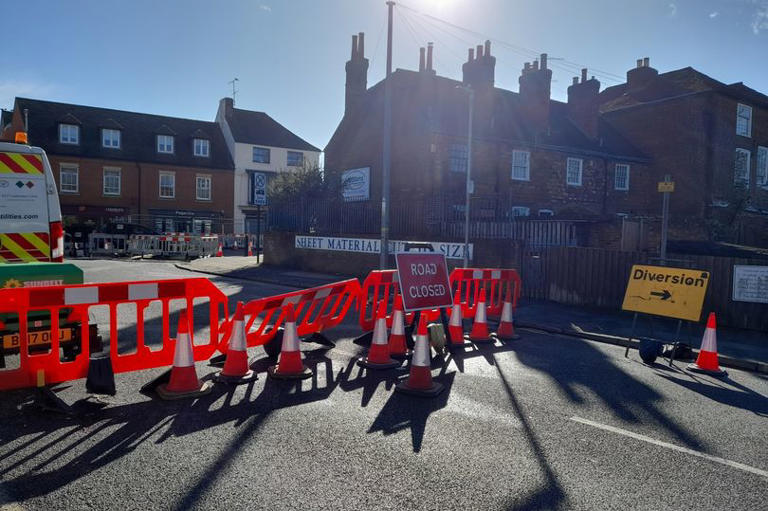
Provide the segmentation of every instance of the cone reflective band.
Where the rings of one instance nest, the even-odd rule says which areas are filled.
[[[390,357],[388,340],[387,339],[386,316],[386,302],[382,301],[377,312],[377,317],[372,338],[372,342],[367,356],[358,360],[358,365],[371,369],[387,369],[395,367],[400,364]]]
[[[301,356],[295,318],[294,307],[292,303],[288,303],[284,308],[286,317],[282,341],[282,346],[277,365],[268,367],[268,376],[279,379],[302,379],[312,377],[312,372],[304,366]]]
[[[200,383],[196,373],[191,339],[189,335],[189,325],[186,311],[182,311],[179,318],[173,365],[169,382],[158,387],[157,392],[160,397],[167,400],[188,398],[208,394],[211,390],[211,382]]]
[[[499,325],[496,334],[497,337],[502,340],[511,340],[518,339],[519,335],[516,334],[514,329],[513,310],[510,287],[508,285],[504,301]]]
[[[484,288],[481,288],[479,297],[475,313],[474,323],[471,331],[469,335],[469,339],[474,342],[480,343],[487,342],[493,342],[488,329],[485,304],[486,296]]]
[[[448,329],[450,345],[459,346],[465,345],[463,326],[463,319],[461,299],[460,292],[457,290],[455,294],[453,306],[452,306]]]
[[[726,377],[728,373],[720,368],[718,358],[716,336],[716,324],[715,313],[711,312],[708,319],[701,346],[696,362],[686,367],[690,371],[705,374],[717,377]]]
[[[223,249],[222,244],[223,243],[219,242],[216,255],[218,257],[222,257],[223,255]]]
[[[405,320],[403,310],[402,298],[398,292],[395,299],[395,305],[392,320],[392,328],[389,340],[389,349],[391,357],[405,358],[408,354],[408,350],[405,333]]]
[[[242,302],[238,302],[235,314],[232,334],[229,342],[224,366],[222,370],[216,377],[217,380],[227,383],[245,383],[257,379],[257,374],[250,369],[248,359],[244,318]]]
[[[419,321],[413,354],[412,353],[409,375],[406,380],[403,381],[396,386],[396,391],[423,397],[430,397],[439,394],[444,388],[442,384],[433,381],[431,371],[431,361],[428,337],[426,317],[422,314]]]

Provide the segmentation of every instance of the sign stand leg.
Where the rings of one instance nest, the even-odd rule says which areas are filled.
[[[632,324],[629,338],[630,344],[627,345],[625,352],[625,358],[627,358],[629,353],[630,347],[631,342],[634,337],[635,330],[638,314],[636,311],[633,316]]]

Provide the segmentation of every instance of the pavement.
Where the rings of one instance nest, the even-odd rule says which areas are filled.
[[[679,340],[697,349],[700,345],[705,325],[685,322],[676,338],[677,320],[640,316],[632,336],[632,314],[618,310],[614,311],[580,306],[570,306],[548,301],[522,299],[515,318],[515,325],[547,332],[579,337],[634,348],[638,346],[637,337],[649,337],[666,341]],[[202,259],[176,265],[182,269],[225,277],[305,288],[318,286],[355,276],[334,275],[300,271],[273,266],[259,265],[257,258],[237,257],[222,257]],[[716,333],[721,366],[755,371],[768,374],[768,333],[748,330],[719,327]]]
[[[639,509],[755,510],[764,508],[768,495],[768,437],[763,433],[768,412],[768,378],[761,374],[734,369],[724,381],[660,364],[645,366],[634,355],[624,359],[622,347],[539,330],[519,329],[521,340],[468,347],[465,351],[432,358],[433,377],[447,388],[437,398],[423,399],[394,393],[393,386],[408,373],[404,366],[382,372],[361,370],[354,362],[367,349],[354,341],[360,329],[352,318],[326,333],[338,343],[333,349],[302,342],[303,357],[315,376],[302,382],[277,382],[266,377],[265,368],[271,363],[259,346],[248,350],[260,379],[238,387],[216,385],[210,395],[188,401],[164,402],[137,390],[163,369],[117,374],[117,396],[89,396],[80,380],[56,386],[55,391],[78,411],[72,418],[44,412],[33,405],[34,391],[24,390],[0,393],[0,507],[3,511],[91,509],[112,510],[350,509],[367,510],[444,509],[448,510]],[[168,262],[79,261],[88,282],[173,278],[195,275]],[[214,276],[210,280],[233,301],[286,292],[286,286]],[[207,380],[217,369],[198,362],[197,375]],[[130,347],[131,337],[120,335],[119,346]],[[157,315],[147,314],[146,323],[155,323]],[[98,316],[100,331],[109,318]]]

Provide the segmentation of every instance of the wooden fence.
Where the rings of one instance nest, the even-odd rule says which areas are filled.
[[[615,251],[596,248],[551,247],[540,249],[520,248],[518,252],[520,270],[523,281],[523,296],[576,305],[588,305],[620,310],[632,264],[659,264],[645,253]],[[697,269],[711,273],[701,318],[706,319],[707,313],[712,310],[717,313],[718,324],[740,328],[768,331],[768,304],[738,302],[732,301],[732,267],[737,264],[767,265],[767,261],[706,256],[673,256],[667,266]]]

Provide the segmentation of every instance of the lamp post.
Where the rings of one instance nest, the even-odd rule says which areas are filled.
[[[473,120],[474,96],[474,90],[468,85],[456,86],[468,92],[468,128],[467,151],[466,190],[465,188],[465,217],[464,240],[463,267],[467,268],[469,261],[469,240],[470,208],[471,179],[472,159],[472,142]]]

